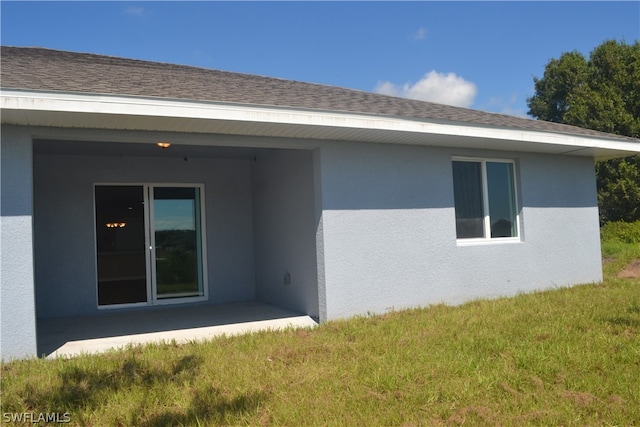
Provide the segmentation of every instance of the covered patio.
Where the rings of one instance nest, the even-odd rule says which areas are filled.
[[[140,345],[149,343],[170,342],[183,343],[210,339],[223,335],[234,335],[267,330],[314,327],[318,324],[309,316],[260,302],[241,302],[225,304],[205,304],[193,306],[169,306],[154,310],[147,310],[108,312],[97,315],[39,319],[37,325],[38,355],[50,358],[72,356],[83,354],[97,353],[133,345]]]
[[[316,219],[312,165],[313,151],[301,149],[241,147],[209,145],[198,136],[168,138],[180,142],[167,149],[158,148],[154,142],[156,137],[139,133],[109,134],[109,141],[94,141],[90,132],[78,132],[71,137],[51,131],[48,139],[36,139],[33,144],[35,285],[38,356],[53,357],[99,352],[134,344],[175,340],[179,343],[259,330],[314,326],[321,320],[316,263]],[[117,254],[129,258],[116,264],[125,267],[121,272],[115,299],[104,298],[105,286],[115,265],[96,263],[105,251],[100,245],[104,222],[100,217],[96,189],[107,184],[116,188],[148,186],[150,182],[165,186],[199,186],[202,203],[202,257],[199,262],[203,273],[199,298],[164,298],[153,286],[157,271],[150,268],[153,262],[164,258],[144,255],[150,243],[130,245],[128,230],[135,231],[137,222],[130,218],[125,228],[115,229]],[[129,297],[134,280],[142,284],[142,290]],[[129,211],[151,203],[130,203]],[[138,258],[143,261],[134,269],[127,267]],[[126,142],[146,135],[147,142]],[[105,206],[120,206],[111,198]],[[112,269],[103,274],[105,265]]]

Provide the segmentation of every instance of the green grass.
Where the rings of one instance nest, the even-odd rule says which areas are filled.
[[[395,426],[440,425],[640,425],[640,279],[616,279],[615,274],[627,261],[640,258],[640,247],[607,239],[602,243],[607,261],[607,278],[602,284],[578,286],[488,301],[480,299],[458,307],[437,306],[327,323],[313,330],[291,330],[222,338],[204,343],[153,345],[110,352],[102,355],[52,360],[33,359],[2,364],[2,413],[70,412],[72,425],[315,425],[391,425]]]
[[[603,268],[605,277],[610,277],[622,269],[632,261],[640,259],[640,221],[633,223],[624,223],[620,222],[610,223],[606,225],[602,228],[602,251],[604,259],[604,263]]]

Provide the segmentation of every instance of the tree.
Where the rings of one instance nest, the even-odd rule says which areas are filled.
[[[564,53],[557,59],[551,59],[547,64],[542,78],[534,77],[535,94],[527,100],[530,116],[538,119],[568,124],[610,133],[640,138],[640,41],[630,44],[609,40],[596,47],[588,58],[576,51]],[[640,155],[626,158],[597,162],[596,169],[601,222],[640,220]]]

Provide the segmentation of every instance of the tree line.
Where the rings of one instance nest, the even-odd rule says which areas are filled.
[[[576,51],[564,53],[557,59],[552,59],[547,63],[542,78],[534,77],[535,94],[527,100],[528,114],[536,119],[578,126],[594,130],[636,138],[640,138],[640,42],[628,43],[609,40],[594,48],[588,58]],[[640,220],[640,155],[596,162],[596,172],[600,220],[602,224],[615,221],[631,222]]]

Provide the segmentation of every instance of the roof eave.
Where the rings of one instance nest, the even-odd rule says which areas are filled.
[[[3,89],[0,96],[3,124],[73,128],[97,128],[101,129],[207,133],[311,139],[413,144],[462,148],[533,152],[585,156],[601,159],[640,154],[640,144],[630,141],[547,132],[499,128],[461,123],[447,123],[418,119],[355,113],[268,106],[102,94]]]

